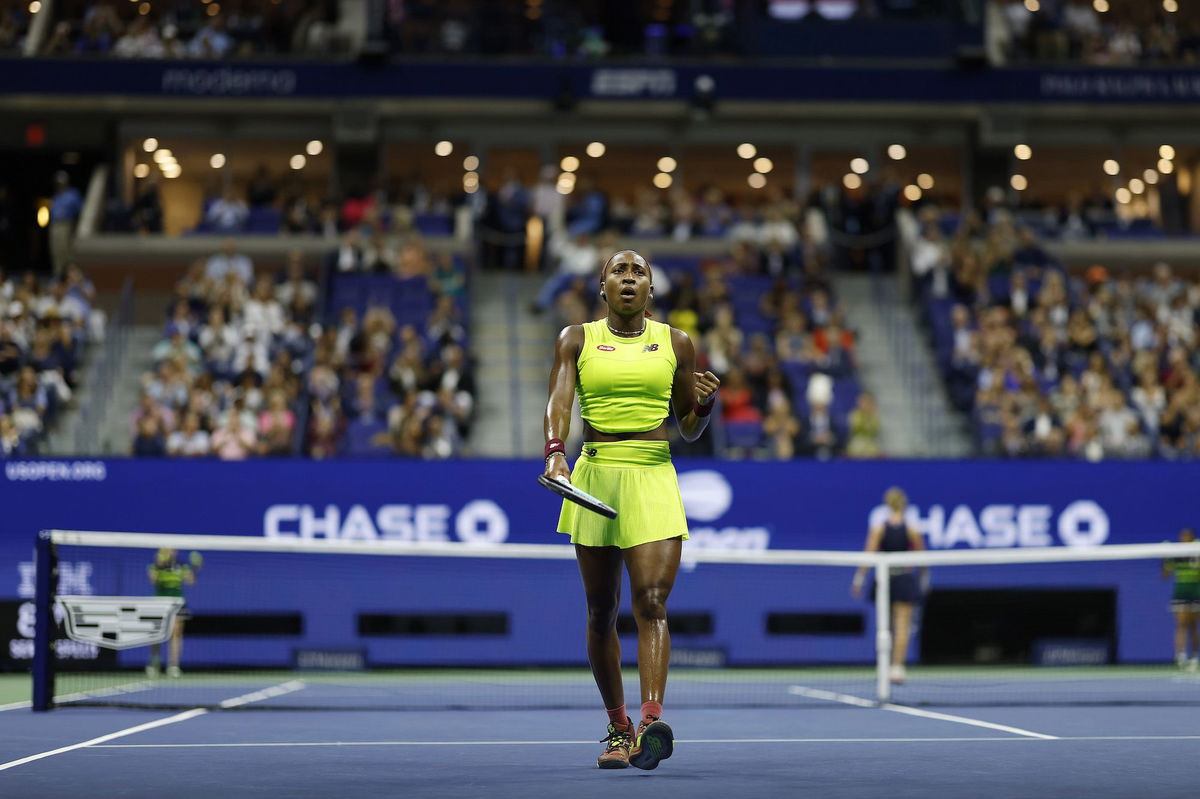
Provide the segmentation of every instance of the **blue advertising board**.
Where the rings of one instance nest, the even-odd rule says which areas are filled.
[[[1193,69],[1074,68],[1062,69],[1017,68],[970,70],[951,67],[829,67],[771,64],[666,64],[659,62],[596,65],[528,62],[396,62],[374,68],[354,64],[293,61],[230,62],[45,59],[5,59],[0,70],[0,94],[114,95],[152,97],[282,98],[372,98],[376,97],[550,99],[569,93],[579,99],[614,100],[688,100],[696,94],[697,80],[710,87],[717,100],[915,103],[1193,103],[1200,97],[1200,71]]]
[[[869,525],[880,520],[882,493],[893,484],[903,487],[912,499],[908,518],[932,549],[1052,546],[1083,547],[1173,540],[1181,527],[1196,524],[1200,465],[1163,463],[859,462],[741,462],[677,460],[692,538],[685,547],[685,569],[672,596],[672,613],[710,615],[713,624],[679,643],[725,649],[732,663],[870,662],[873,643],[869,623],[856,635],[781,635],[767,633],[761,620],[771,613],[859,614],[869,620],[870,607],[849,594],[850,572],[846,568],[697,565],[686,554],[696,550],[861,549]],[[251,461],[129,460],[96,461],[8,461],[0,466],[0,602],[28,603],[33,593],[32,549],[36,531],[48,528],[240,535],[285,539],[458,542],[493,547],[513,543],[567,543],[554,529],[559,499],[535,485],[539,461]],[[188,656],[202,662],[286,663],[295,647],[366,647],[371,664],[574,663],[582,659],[583,596],[571,561],[539,562],[290,555],[285,562],[242,553],[206,553],[207,564],[187,600],[196,613],[301,613],[303,632],[262,638],[188,640]],[[933,588],[1112,588],[1119,598],[1120,660],[1170,659],[1169,588],[1151,562],[1020,567],[977,566],[935,570]],[[511,621],[507,633],[452,636],[362,633],[362,615],[414,612],[432,613],[506,613]],[[148,552],[110,569],[95,552],[83,560],[64,547],[63,590],[68,593],[145,593]],[[28,615],[17,631],[4,630],[5,656],[23,660]]]

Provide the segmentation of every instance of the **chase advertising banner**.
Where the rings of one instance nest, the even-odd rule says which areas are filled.
[[[114,460],[106,461],[8,461],[0,466],[0,608],[4,610],[1,657],[13,665],[31,653],[34,535],[47,528],[265,536],[269,538],[454,542],[495,546],[510,543],[567,543],[554,529],[560,500],[535,484],[539,461],[268,461],[246,462]],[[676,461],[691,529],[687,550],[861,549],[868,525],[879,518],[883,492],[896,484],[911,496],[910,520],[932,549],[1049,546],[1080,547],[1173,540],[1181,527],[1198,524],[1200,465],[1163,463],[767,462]],[[370,661],[379,663],[504,662],[521,656],[541,662],[577,662],[583,602],[573,565],[525,564],[501,577],[483,560],[452,564],[463,583],[450,590],[442,567],[422,563],[399,575],[395,563],[352,574],[336,573],[319,556],[297,558],[285,580],[274,581],[245,556],[227,555],[228,565],[217,568],[210,559],[187,600],[199,616],[209,610],[226,614],[253,607],[301,613],[304,621],[291,634],[237,644],[264,665],[285,661],[298,645],[362,645],[363,614],[446,609],[510,613],[513,621],[506,635],[450,641],[383,633],[367,642]],[[686,564],[671,602],[675,613],[709,614],[712,624],[697,626],[697,644],[724,648],[733,662],[868,661],[872,655],[869,623],[860,636],[767,635],[759,619],[769,613],[812,612],[869,616],[867,603],[850,598],[848,569],[698,566]],[[1120,657],[1127,660],[1166,660],[1170,654],[1169,586],[1159,578],[1156,564],[1054,566],[1055,587],[1112,588],[1119,592]],[[73,560],[69,548],[63,554],[62,594],[146,593],[144,561],[131,565],[121,585],[93,560]],[[1047,570],[974,566],[936,572],[933,589],[1044,586]],[[188,642],[190,656],[219,661],[229,642]],[[541,619],[541,626],[522,627],[522,613]],[[545,636],[546,624],[563,625],[563,635]],[[62,650],[89,658],[86,644]]]

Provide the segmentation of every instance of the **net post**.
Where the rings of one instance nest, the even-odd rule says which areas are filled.
[[[874,565],[876,625],[876,664],[877,698],[880,702],[890,701],[891,684],[889,671],[892,645],[889,568],[885,558],[880,558]]]
[[[35,549],[35,629],[34,652],[32,667],[32,710],[37,711],[47,711],[53,707],[54,688],[53,649],[54,626],[53,609],[57,585],[57,555],[49,530],[39,531]]]

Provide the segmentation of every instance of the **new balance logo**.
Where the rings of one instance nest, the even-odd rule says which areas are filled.
[[[644,345],[642,352],[657,352],[659,348],[658,343]]]

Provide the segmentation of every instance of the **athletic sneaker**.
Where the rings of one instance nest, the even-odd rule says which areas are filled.
[[[639,726],[636,741],[629,755],[629,763],[640,769],[649,770],[655,769],[661,761],[669,758],[673,752],[673,733],[669,725],[653,716],[645,716]]]
[[[181,670],[178,666],[170,666],[167,670],[167,676],[170,678],[180,678],[182,673]]]
[[[904,665],[892,665],[889,670],[889,678],[892,683],[903,684],[906,680],[906,670]]]
[[[1178,668],[1183,669],[1187,667],[1188,659],[1185,653],[1180,652],[1176,654],[1175,663]]]
[[[159,671],[157,667],[153,665],[147,665],[145,668],[145,673],[148,678],[155,679],[159,677]]]
[[[1188,672],[1195,672],[1200,671],[1200,658],[1196,657],[1192,657],[1188,662],[1186,667]]]
[[[607,744],[605,751],[597,760],[597,767],[603,769],[623,769],[629,766],[630,751],[633,744],[634,727],[631,720],[627,718],[626,722],[620,725],[610,722],[608,726],[608,736],[600,741]]]

